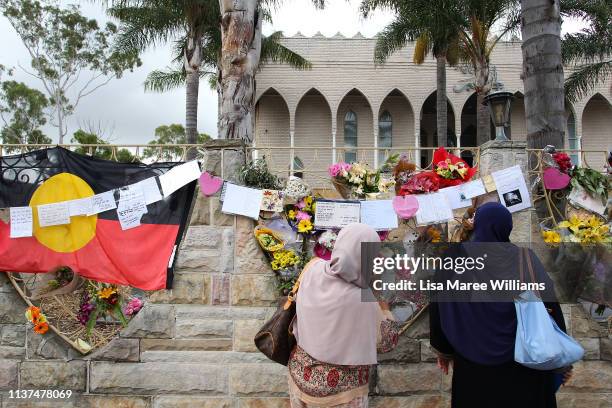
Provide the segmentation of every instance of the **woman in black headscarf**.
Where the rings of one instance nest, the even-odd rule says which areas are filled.
[[[527,368],[514,361],[514,347],[517,323],[515,307],[512,301],[499,302],[431,302],[430,307],[430,344],[439,353],[438,364],[446,374],[450,365],[453,364],[452,395],[452,408],[556,408],[556,374],[551,371],[540,371]],[[477,209],[475,216],[473,242],[490,243],[508,243],[497,246],[496,254],[504,265],[495,268],[493,273],[508,276],[508,265],[515,273],[518,266],[513,260],[519,259],[519,248],[509,243],[512,226],[512,216],[506,208],[498,203],[487,203]],[[544,303],[560,329],[566,330],[562,312],[557,301]],[[537,257],[530,251],[536,274],[549,283],[548,296],[554,298],[552,284]],[[569,379],[569,370],[565,378]]]

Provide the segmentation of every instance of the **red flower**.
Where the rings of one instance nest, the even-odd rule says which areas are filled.
[[[328,386],[334,388],[338,385],[339,379],[339,374],[337,370],[335,369],[331,369],[328,374],[327,377],[327,382]]]
[[[437,191],[440,187],[440,182],[438,176],[434,172],[430,171],[424,171],[416,174],[410,177],[407,182],[402,185],[399,190],[398,195],[403,196],[411,194],[419,194]]]
[[[305,367],[304,370],[303,377],[305,381],[309,382],[312,374],[312,370],[311,367]]]
[[[572,167],[571,159],[570,158],[566,153],[558,152],[552,155],[553,158],[559,167],[559,170],[564,173],[567,173]]]
[[[449,179],[439,176],[437,173],[433,172],[439,181],[439,188],[449,187],[461,184],[470,180],[475,174],[477,170],[476,168],[471,168],[464,160],[459,157],[447,152],[443,147],[439,147],[434,153],[433,158],[433,163],[438,163],[442,162],[446,163],[447,159],[452,164],[462,163],[467,170],[466,174],[462,177],[460,177]]]

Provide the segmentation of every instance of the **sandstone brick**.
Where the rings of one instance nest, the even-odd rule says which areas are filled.
[[[201,319],[187,319],[177,318],[176,325],[176,338],[231,338],[233,334],[233,325],[231,320]]]
[[[228,393],[228,376],[226,367],[211,365],[187,363],[177,363],[173,364],[161,363],[128,363],[116,364],[109,362],[92,362],[90,369],[90,392],[99,393],[138,394],[142,395],[155,394],[207,394],[211,396]]]
[[[429,339],[422,339],[421,341],[420,339],[421,345],[421,361],[426,362],[436,362],[437,360],[437,355],[436,350],[432,348],[430,344]]]
[[[238,408],[290,408],[289,398],[240,398],[238,401]]]
[[[24,313],[27,306],[23,300],[15,293],[8,290],[15,290],[8,286],[7,287],[7,292],[0,292],[0,324],[13,323],[22,324],[24,320]]]
[[[231,399],[227,398],[202,397],[198,396],[165,395],[162,395],[153,397],[153,408],[190,408],[194,407],[203,408],[234,408],[235,405]]]
[[[16,324],[14,325],[0,325],[0,344],[7,346],[25,346],[25,338],[26,324]]]
[[[223,307],[215,306],[193,305],[175,305],[176,311],[176,316],[178,320],[213,319],[218,320],[231,319],[265,319],[270,317],[276,309],[276,307]]]
[[[421,345],[419,340],[412,339],[405,336],[400,336],[396,348],[390,352],[378,355],[378,360],[381,364],[398,363],[417,363],[420,361],[421,351]]]
[[[604,328],[599,325],[589,317],[586,314],[582,306],[580,305],[573,305],[571,308],[571,335],[576,338],[587,338],[604,337],[605,333]]]
[[[75,397],[75,406],[82,408],[148,408],[152,405],[149,397],[133,396],[102,395],[82,394]]]
[[[429,337],[429,315],[428,311],[424,311],[420,317],[408,328],[402,336],[414,339],[425,339]]]
[[[234,323],[234,350],[244,352],[258,352],[258,350],[255,346],[254,341],[254,337],[264,323],[264,320],[236,320]]]
[[[182,248],[187,249],[194,249],[194,250],[219,248],[221,244],[222,229],[216,227],[204,225],[192,226],[188,228],[183,241],[182,242]]]
[[[612,406],[612,393],[596,394],[587,393],[589,394],[571,393],[557,393],[557,400],[558,408],[608,408]]]
[[[411,364],[399,366],[385,365],[380,365],[377,367],[378,379],[378,386],[381,395],[397,395],[408,394],[416,392],[439,391],[441,386],[441,375],[440,371],[435,364],[427,363],[422,363],[418,364]]]
[[[217,364],[228,365],[232,364],[271,363],[269,359],[260,353],[237,352],[231,351],[206,351],[199,350],[197,351],[146,351],[141,353],[141,361],[146,362],[167,362],[171,363],[180,362],[186,362],[208,364]]]
[[[117,337],[113,339],[101,349],[92,353],[87,359],[96,360],[125,361],[138,361],[140,355],[139,351],[140,343],[138,339]]]
[[[577,341],[581,344],[585,351],[583,359],[586,360],[600,360],[600,339],[596,338],[578,338]]]
[[[213,275],[212,280],[212,285],[211,304],[216,305],[229,305],[230,291],[230,276],[225,274],[223,275]]]
[[[447,402],[442,395],[415,395],[414,396],[398,397],[379,397],[371,398],[371,404],[372,408],[441,408],[449,406],[444,402]]]
[[[174,336],[175,316],[175,311],[173,306],[169,305],[160,305],[146,304],[144,308],[132,319],[127,327],[121,331],[121,337],[148,338],[170,338]]]
[[[0,359],[20,359],[25,356],[25,349],[23,346],[19,347],[9,346],[0,346]]]
[[[241,306],[272,306],[278,304],[278,295],[275,286],[275,277],[271,275],[234,275],[231,279],[231,304]]]
[[[174,277],[173,285],[172,289],[155,291],[150,293],[149,300],[154,303],[195,303],[208,304],[210,299],[211,281],[210,275],[199,273],[193,273],[177,272]]]
[[[602,361],[582,361],[574,364],[574,372],[570,381],[562,388],[560,392],[569,393],[577,392],[588,393],[594,393],[603,392],[612,393],[612,362]]]
[[[86,386],[87,378],[87,367],[85,361],[75,361],[66,362],[58,361],[23,361],[20,366],[20,387],[25,389],[29,388],[50,389],[67,389],[84,391]]]
[[[237,218],[233,215],[221,213],[222,206],[219,197],[210,197],[210,213],[211,217],[210,221],[211,225],[224,226],[234,226],[234,219]]]
[[[230,370],[230,391],[232,395],[243,396],[284,396],[288,393],[287,371],[286,367],[276,364],[256,364],[254,365],[233,365]]]
[[[612,361],[612,338],[601,338],[600,341],[600,349],[601,359],[604,360],[608,361]]]
[[[216,273],[222,271],[221,256],[221,249],[205,249],[199,250],[187,249],[183,249],[179,251],[176,263],[176,267],[178,271],[185,272],[189,271],[193,272],[208,273]]]
[[[140,348],[142,352],[151,351],[223,351],[230,351],[232,346],[232,339],[210,338],[212,339],[142,339],[141,341]]]
[[[240,274],[273,274],[271,268],[262,250],[254,237],[253,230],[255,225],[253,221],[245,217],[236,217],[236,237],[235,248],[236,254],[240,254],[236,258],[236,262],[235,273]]]
[[[0,370],[0,389],[13,389],[17,387],[18,383],[18,361],[14,360],[0,360],[0,367],[3,367]]]
[[[26,335],[27,340],[26,353],[27,359],[37,359],[60,360],[68,361],[73,359],[80,358],[82,355],[64,340],[50,331],[42,336],[30,330],[26,330]]]
[[[190,219],[190,226],[210,225],[210,197],[204,197],[200,192],[199,185],[194,194],[194,203]]]

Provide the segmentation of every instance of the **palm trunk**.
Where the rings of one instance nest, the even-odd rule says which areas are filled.
[[[564,109],[564,75],[561,54],[561,22],[559,0],[521,0],[522,32],[523,76],[525,94],[524,98],[527,130],[527,144],[529,148],[542,148],[548,145],[563,146],[565,124]]]
[[[261,45],[261,19],[257,12],[258,0],[219,0],[221,12],[222,47],[220,85],[221,107],[219,114],[219,138],[239,139],[251,144],[254,138],[254,111],[255,73],[259,64]]]
[[[436,57],[437,70],[436,85],[436,104],[437,136],[437,146],[447,146],[447,131],[448,123],[447,114],[446,77],[446,56],[443,54]]]
[[[477,145],[481,145],[492,139],[491,138],[491,123],[490,114],[486,105],[482,103],[485,97],[490,92],[489,75],[489,66],[485,59],[484,55],[481,61],[478,61],[475,65],[475,81],[477,96],[477,107],[476,111],[477,119]]]
[[[196,144],[198,140],[198,131],[197,127],[198,111],[199,77],[199,72],[201,61],[200,36],[194,32],[191,31],[188,42],[184,55],[184,65],[186,72],[186,119],[185,124],[186,138],[187,144]],[[191,147],[187,152],[186,159],[190,160],[195,158],[197,154],[197,149]]]

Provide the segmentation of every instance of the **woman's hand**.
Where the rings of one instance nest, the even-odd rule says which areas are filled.
[[[452,359],[441,356],[438,356],[437,361],[438,367],[442,370],[445,375],[448,375],[449,369],[452,365]]]

